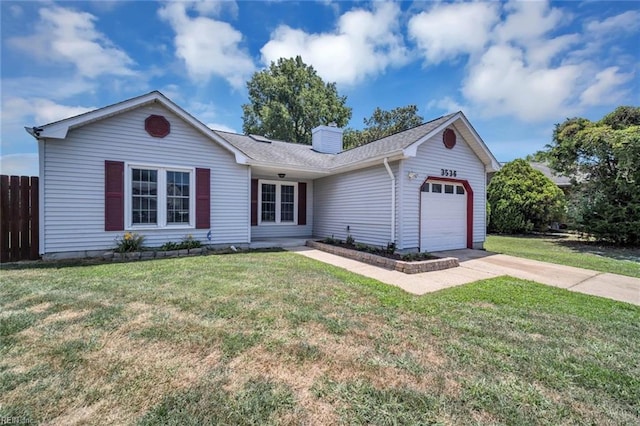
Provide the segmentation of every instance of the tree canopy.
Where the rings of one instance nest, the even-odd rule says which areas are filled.
[[[371,116],[363,120],[366,127],[362,130],[346,129],[344,133],[344,148],[350,148],[360,146],[390,135],[416,126],[422,124],[424,119],[418,113],[418,109],[416,105],[407,105],[407,106],[395,108],[389,111],[376,108]]]
[[[571,205],[572,218],[579,229],[589,233],[599,239],[619,244],[640,245],[640,107],[621,106],[596,123],[584,118],[571,118],[555,126],[552,144],[547,145],[546,158],[553,169],[568,176],[573,176],[575,181],[575,189],[572,194]]]
[[[295,58],[283,59],[271,63],[269,68],[255,73],[247,84],[250,104],[243,104],[243,129],[244,133],[259,134],[274,139],[304,144],[311,144],[311,132],[314,127],[334,123],[339,127],[344,127],[351,117],[351,109],[345,105],[347,97],[338,95],[335,83],[325,83],[312,66],[306,65],[299,55]]]
[[[560,188],[541,172],[531,167],[529,163],[522,159],[517,159],[504,165],[492,178],[487,189],[487,200],[491,210],[489,225],[490,230],[501,233],[521,233],[546,229],[549,224],[562,218],[565,210],[565,197]]]

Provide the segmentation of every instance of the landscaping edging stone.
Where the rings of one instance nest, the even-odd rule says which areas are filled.
[[[392,259],[368,253],[323,243],[317,241],[307,240],[306,245],[313,248],[330,253],[384,268],[394,270],[408,274],[411,274],[441,270],[457,267],[459,266],[458,259],[452,257],[411,262]]]
[[[205,247],[197,248],[165,251],[159,250],[148,250],[137,252],[131,252],[121,253],[110,251],[105,252],[102,257],[105,260],[117,261],[130,260],[138,260],[145,259],[143,260],[158,258],[168,258],[201,255],[207,254],[209,250]],[[213,248],[211,251],[215,251]]]

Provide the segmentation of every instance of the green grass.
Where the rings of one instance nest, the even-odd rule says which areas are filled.
[[[0,417],[22,417],[36,423],[69,424],[379,424],[637,424],[640,420],[640,307],[503,276],[418,297],[370,279],[291,253],[245,253],[232,255],[155,260],[146,262],[2,269],[0,279]]]
[[[489,251],[553,263],[624,275],[640,278],[640,248],[617,248],[579,239],[571,234],[553,234],[555,235],[537,236],[532,235],[524,236],[510,236],[488,235],[484,248]]]

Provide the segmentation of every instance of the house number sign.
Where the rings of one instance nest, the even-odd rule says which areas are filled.
[[[455,177],[457,176],[457,172],[456,170],[446,169],[441,169],[441,176],[448,177]]]

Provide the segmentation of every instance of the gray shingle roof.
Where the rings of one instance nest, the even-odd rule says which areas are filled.
[[[546,176],[552,180],[557,186],[562,187],[567,187],[572,185],[571,178],[563,175],[557,174],[550,168],[547,164],[539,162],[530,162],[530,164],[533,168],[538,170],[542,172]]]
[[[373,158],[395,153],[406,148],[437,128],[457,113],[453,113],[430,121],[415,127],[386,137],[362,146],[354,148],[335,154],[327,154],[314,151],[310,145],[304,145],[273,140],[269,142],[261,142],[248,135],[244,135],[214,130],[215,133],[242,152],[248,157],[260,163],[276,164],[284,166],[319,169],[329,169],[353,164]]]

